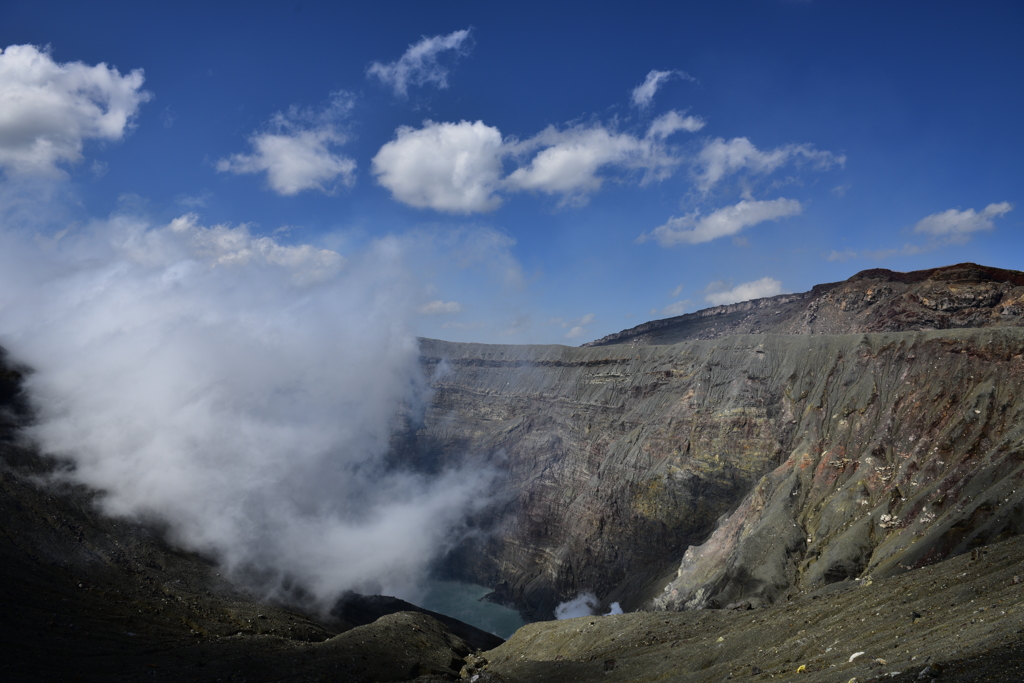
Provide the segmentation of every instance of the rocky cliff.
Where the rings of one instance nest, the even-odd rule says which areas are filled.
[[[681,328],[668,325],[589,348],[471,345],[424,340],[420,350],[436,391],[422,421],[395,442],[399,451],[432,464],[466,457],[499,469],[505,477],[488,514],[475,520],[482,531],[450,555],[447,571],[498,588],[495,596],[536,618],[547,617],[556,604],[585,590],[630,609],[724,606],[741,601],[771,602],[791,592],[867,575],[884,576],[927,564],[1021,530],[1024,519],[1024,490],[1017,492],[1024,465],[1024,331],[1018,302],[1024,293],[1024,274],[967,265],[908,274],[871,271],[809,293],[754,302],[687,320],[697,338],[668,345],[640,343],[675,339]],[[732,325],[805,332],[725,335]],[[830,334],[843,326],[856,328],[856,334]]]

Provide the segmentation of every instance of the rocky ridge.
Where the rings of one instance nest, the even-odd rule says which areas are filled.
[[[583,346],[671,344],[690,339],[715,339],[734,334],[838,334],[1010,326],[1020,326],[1024,308],[1024,273],[964,263],[957,265],[904,273],[881,269],[861,271],[845,281],[817,285],[808,292],[782,295],[709,308],[680,316],[648,322],[589,343]]]

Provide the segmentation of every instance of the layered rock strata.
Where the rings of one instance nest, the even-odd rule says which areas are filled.
[[[451,554],[447,569],[461,577],[499,587],[496,597],[537,618],[548,617],[556,604],[586,590],[631,609],[725,606],[738,600],[773,601],[791,591],[872,574],[880,577],[931,562],[1021,530],[1024,500],[1018,490],[1023,458],[1024,329],[1010,302],[1024,290],[1022,274],[1003,270],[967,286],[963,277],[987,276],[993,269],[961,266],[916,274],[860,275],[819,295],[817,311],[834,322],[843,306],[823,304],[876,297],[878,280],[893,281],[886,315],[857,314],[879,327],[907,325],[909,301],[988,302],[947,311],[959,321],[988,320],[990,327],[868,334],[775,334],[737,335],[659,345],[614,344],[578,349],[555,346],[494,346],[422,341],[421,352],[435,391],[422,422],[395,442],[402,452],[434,467],[468,458],[501,471],[502,483],[488,514],[476,520],[482,531]]]

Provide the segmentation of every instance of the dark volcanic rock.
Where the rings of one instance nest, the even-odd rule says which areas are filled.
[[[476,650],[490,650],[504,642],[502,638],[448,616],[422,608],[397,598],[377,595],[370,596],[353,593],[348,593],[339,600],[331,611],[332,616],[339,618],[345,623],[367,624],[375,622],[381,617],[399,612],[415,612],[427,615],[441,623],[454,635],[466,642]]]
[[[714,339],[734,334],[843,334],[863,332],[885,332],[1024,325],[1024,273],[967,263],[946,267],[903,273],[880,269],[865,270],[842,282],[818,285],[808,292],[783,295],[710,308],[681,316],[649,322],[589,343],[583,346],[671,344],[690,339]]]

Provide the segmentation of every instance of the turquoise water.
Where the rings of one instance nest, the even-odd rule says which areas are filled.
[[[471,584],[448,581],[432,581],[427,585],[425,595],[415,603],[426,609],[450,616],[506,639],[525,623],[517,611],[489,602],[479,600],[492,589]]]

